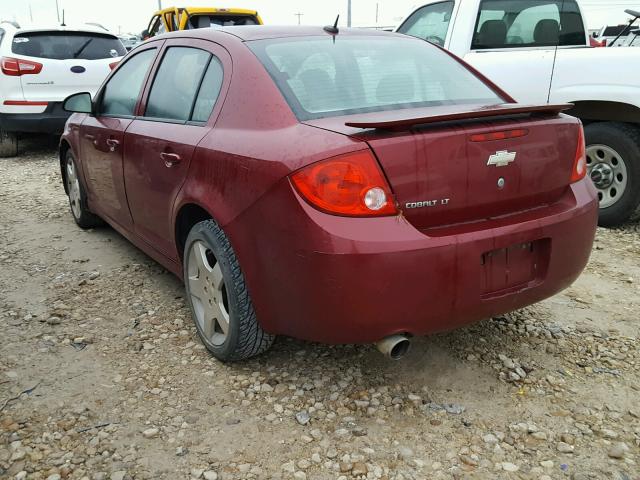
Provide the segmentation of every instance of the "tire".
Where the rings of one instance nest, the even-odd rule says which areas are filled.
[[[88,229],[103,225],[104,223],[101,218],[91,212],[88,207],[87,202],[85,189],[79,176],[76,162],[70,149],[65,154],[63,177],[65,184],[65,190],[67,194],[72,215],[77,225],[83,229]]]
[[[274,342],[275,336],[267,333],[262,329],[257,319],[238,260],[228,239],[214,220],[206,220],[197,224],[191,229],[185,244],[183,259],[183,271],[187,298],[199,337],[208,350],[218,359],[224,362],[243,360],[265,352]]]
[[[605,123],[594,123],[585,127],[585,136],[587,147],[587,161],[588,173],[596,185],[600,202],[599,225],[603,227],[616,227],[627,221],[634,213],[640,203],[640,129],[630,124],[607,122]]]
[[[18,153],[18,144],[17,135],[12,132],[8,132],[0,130],[0,158],[15,157]]]

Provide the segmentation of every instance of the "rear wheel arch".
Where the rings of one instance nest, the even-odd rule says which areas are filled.
[[[197,203],[185,203],[180,207],[176,216],[175,217],[175,242],[178,253],[178,257],[182,260],[184,253],[184,248],[188,236],[192,228],[199,222],[211,219],[215,221],[215,217],[206,209]]]
[[[60,143],[59,150],[59,159],[61,175],[65,192],[67,194],[69,193],[68,190],[65,165],[67,152],[71,149],[71,145],[67,141],[63,139]]]
[[[575,105],[565,113],[580,118],[584,123],[599,122],[623,122],[640,124],[640,107],[630,104],[622,102],[591,100],[569,102]]]

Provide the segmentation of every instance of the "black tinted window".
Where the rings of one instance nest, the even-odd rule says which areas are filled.
[[[584,26],[578,7],[574,0],[482,0],[478,17],[472,45],[472,49],[478,49],[556,46],[585,45],[586,41]]]
[[[113,36],[96,33],[76,32],[33,32],[17,34],[13,39],[12,52],[19,55],[41,58],[64,60],[69,59],[76,59],[93,60],[125,56],[126,50],[120,40]]]
[[[166,52],[154,80],[148,100],[145,116],[150,117],[184,121],[188,121],[198,88],[211,57],[209,53],[200,49],[184,47],[171,47]]]
[[[202,122],[206,122],[210,116],[221,89],[223,78],[223,69],[221,64],[217,58],[213,57],[210,63],[201,85],[194,107],[192,117],[192,121]]]
[[[100,109],[101,114],[107,115],[124,116],[133,116],[136,103],[140,93],[144,79],[151,63],[156,53],[156,49],[149,49],[141,52],[128,59],[115,73],[106,84]]]
[[[187,29],[207,28],[225,26],[250,25],[259,25],[258,21],[256,17],[252,15],[192,15],[187,23]]]

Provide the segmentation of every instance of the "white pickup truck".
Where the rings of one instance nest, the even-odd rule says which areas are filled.
[[[616,226],[629,219],[640,203],[640,57],[640,48],[591,48],[579,4],[573,0],[430,0],[410,14],[396,31],[433,42],[458,55],[502,88],[519,102],[529,104],[552,103],[574,103],[573,108],[568,113],[581,119],[585,126],[589,174],[597,188],[600,201],[600,225]]]

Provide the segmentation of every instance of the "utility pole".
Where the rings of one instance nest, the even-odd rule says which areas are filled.
[[[351,0],[348,0],[347,19],[347,27],[351,27],[352,22],[351,9]]]
[[[158,0],[158,9],[161,10],[162,10],[162,0]]]
[[[296,13],[293,15],[298,17],[298,25],[302,24],[301,23],[301,17],[305,14],[298,12],[300,13]]]
[[[29,2],[29,8],[30,20],[32,24],[33,22],[33,16],[31,4]]]

